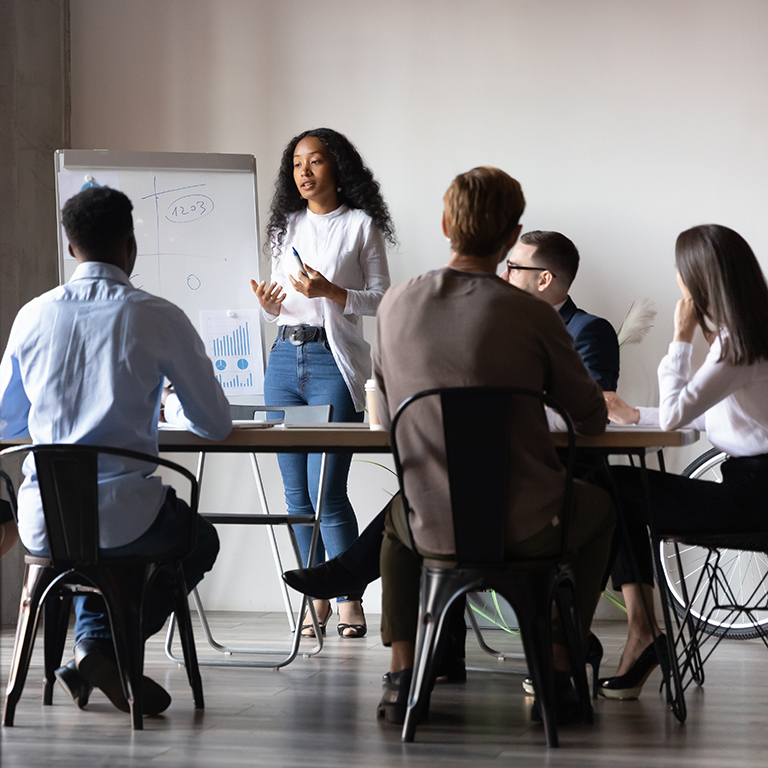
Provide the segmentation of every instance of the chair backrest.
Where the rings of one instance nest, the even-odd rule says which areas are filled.
[[[117,456],[145,463],[153,467],[160,465],[171,469],[185,477],[190,483],[190,508],[193,514],[197,512],[199,494],[197,480],[193,474],[179,465],[164,459],[135,451],[107,447],[75,444],[51,444],[49,445],[23,446],[2,451],[0,456],[28,452],[34,455],[37,477],[51,558],[56,562],[89,565],[98,563],[101,554],[99,542],[98,463],[100,455]],[[190,550],[194,540],[194,527],[190,533]]]
[[[392,422],[391,437],[394,458],[406,510],[410,510],[405,493],[404,476],[409,472],[407,459],[425,449],[425,445],[413,444],[415,430],[408,431],[408,445],[402,445],[397,430],[410,416],[441,419],[445,449],[446,471],[458,564],[466,566],[500,566],[505,560],[506,525],[509,513],[510,464],[513,441],[524,442],[526,437],[518,426],[521,416],[531,417],[531,409],[543,410],[545,404],[562,416],[568,433],[568,446],[566,456],[566,488],[561,525],[563,542],[567,541],[567,529],[570,507],[575,436],[572,421],[562,407],[544,393],[520,388],[463,387],[425,390],[405,400],[400,406]],[[414,409],[414,403],[427,400],[439,401],[439,409]],[[425,433],[435,434],[436,430],[426,427]]]
[[[275,419],[282,417],[283,423],[290,424],[308,424],[327,423],[332,420],[333,408],[332,404],[283,406],[249,405],[230,404],[230,412],[232,419],[243,419],[247,420],[256,419],[259,413],[268,413],[267,420],[271,419],[268,414],[272,414]]]

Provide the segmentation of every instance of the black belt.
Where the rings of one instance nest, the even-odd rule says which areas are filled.
[[[324,327],[305,325],[301,325],[288,326],[286,325],[280,326],[278,337],[283,340],[287,339],[293,346],[300,346],[305,343],[318,342],[322,342],[326,341],[327,337]]]

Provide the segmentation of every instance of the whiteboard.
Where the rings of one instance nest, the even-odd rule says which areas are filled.
[[[61,224],[61,208],[69,198],[91,184],[119,189],[131,199],[138,252],[131,283],[139,288],[169,300],[184,311],[202,337],[215,372],[229,400],[254,402],[254,396],[263,395],[265,352],[259,308],[248,279],[259,279],[259,233],[255,158],[251,155],[126,152],[99,150],[58,150],[55,154],[57,206],[59,221],[59,282],[68,281],[78,263],[68,254],[68,243]]]

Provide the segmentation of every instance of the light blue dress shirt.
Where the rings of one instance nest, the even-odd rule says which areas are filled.
[[[164,377],[172,382],[176,393],[167,398],[165,413],[167,421],[212,440],[224,439],[232,429],[228,403],[216,379],[202,341],[184,313],[170,302],[134,288],[121,268],[99,262],[80,263],[68,284],[55,288],[25,305],[16,316],[0,367],[0,438],[31,437],[34,443],[75,443],[112,446],[158,455],[158,420]],[[150,466],[129,460],[105,457],[99,461],[100,546],[113,548],[130,542],[149,529],[164,501],[166,489]],[[28,456],[24,465],[25,479],[19,491],[19,530],[24,545],[33,552],[48,549],[33,457]]]

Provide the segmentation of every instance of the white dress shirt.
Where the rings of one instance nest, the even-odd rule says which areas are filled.
[[[716,448],[734,457],[751,456],[768,453],[768,361],[764,360],[750,365],[731,365],[717,360],[722,352],[719,338],[714,341],[702,366],[691,376],[692,345],[685,342],[672,342],[658,369],[660,408],[640,408],[640,426],[660,425],[664,430],[688,426],[705,430],[708,438]]]
[[[371,375],[370,346],[363,338],[362,315],[375,316],[379,304],[390,283],[384,236],[365,211],[343,205],[328,214],[320,215],[306,209],[289,216],[284,241],[280,248],[273,248],[272,265],[272,280],[282,286],[286,294],[278,317],[263,312],[265,320],[283,325],[305,324],[324,327],[338,368],[349,390],[357,411],[362,411],[365,405],[364,384]],[[288,275],[298,278],[299,268],[291,249],[296,249],[305,264],[318,271],[327,279],[348,291],[344,308],[328,298],[309,299],[292,288]]]
[[[199,336],[183,312],[168,301],[133,288],[122,269],[100,262],[80,263],[68,284],[55,288],[25,305],[16,316],[0,367],[0,438],[31,437],[34,443],[76,443],[112,446],[158,455],[158,419],[164,376],[174,384],[176,394],[168,397],[165,409],[166,420],[212,440],[224,439],[231,429],[228,403],[216,379]],[[160,478],[152,476],[153,467],[117,458],[102,458],[99,465],[100,546],[113,548],[133,541],[150,527],[163,503],[166,490]],[[25,547],[36,552],[48,548],[33,457],[29,456],[23,465],[26,478],[19,491],[19,531]]]

